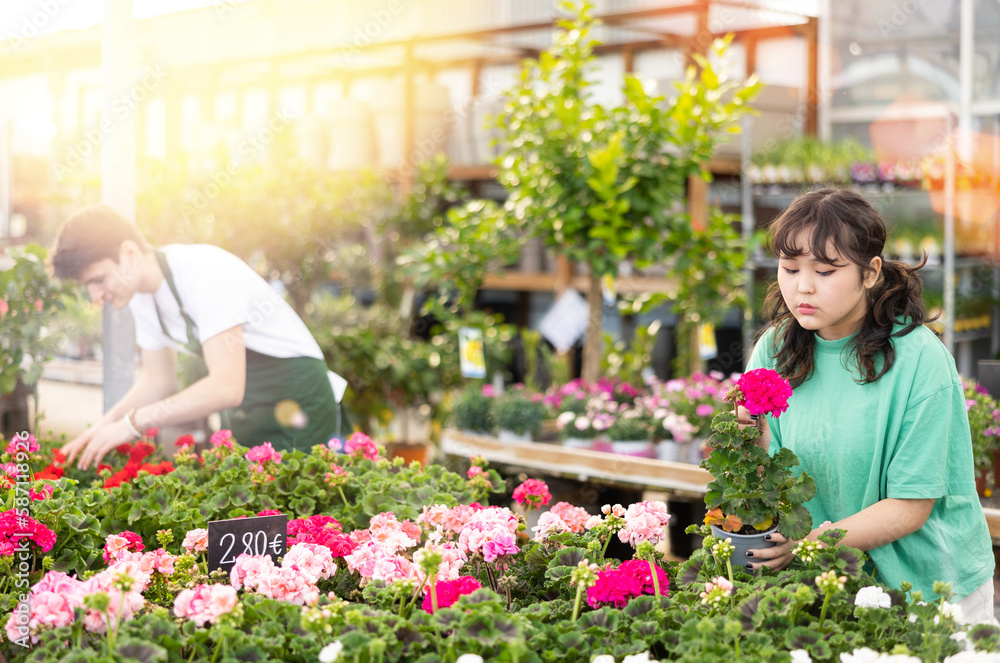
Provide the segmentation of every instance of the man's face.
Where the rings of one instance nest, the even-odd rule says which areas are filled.
[[[103,259],[88,266],[82,273],[79,280],[87,289],[91,301],[98,302],[105,302],[117,309],[121,309],[126,306],[134,293],[126,274],[119,263],[109,259]]]

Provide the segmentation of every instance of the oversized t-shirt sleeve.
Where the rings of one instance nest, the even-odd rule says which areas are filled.
[[[886,475],[884,493],[886,498],[911,499],[930,499],[967,492],[968,470],[972,466],[970,429],[960,384],[947,383],[929,395],[907,406]]]
[[[971,436],[962,384],[951,355],[940,342],[934,340],[916,358],[915,371],[910,381],[899,385],[893,399],[906,405],[894,445],[888,437],[890,460],[885,473],[884,497],[918,499],[964,494],[974,490]]]
[[[171,265],[178,280],[178,289],[187,312],[197,326],[198,339],[201,343],[233,327],[244,325],[248,322],[251,310],[251,294],[250,279],[256,277],[256,273],[238,257],[215,247],[199,246],[200,251],[192,252],[184,264]]]

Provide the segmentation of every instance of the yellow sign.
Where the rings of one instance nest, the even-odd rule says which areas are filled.
[[[486,378],[486,371],[485,355],[482,330],[477,328],[470,328],[464,327],[459,329],[459,345],[461,374],[465,377],[474,378]]]
[[[702,360],[707,360],[715,358],[718,354],[714,325],[709,323],[703,323],[698,325],[698,339],[699,355]]]

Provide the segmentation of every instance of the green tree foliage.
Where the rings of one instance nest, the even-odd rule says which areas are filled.
[[[761,87],[754,76],[745,82],[729,81],[706,57],[694,56],[699,67],[691,67],[670,100],[652,93],[636,76],[625,76],[623,103],[609,108],[592,99],[595,40],[589,35],[596,24],[590,1],[562,1],[559,6],[564,15],[553,47],[523,66],[519,83],[507,93],[505,109],[497,119],[502,151],[497,159],[501,182],[511,194],[508,204],[516,226],[572,260],[589,265],[591,273],[588,301],[592,311],[599,311],[602,275],[617,275],[619,262],[629,258],[640,268],[669,259],[700,236],[683,210],[688,176],[710,177],[706,167],[716,145],[730,133],[738,133],[740,119]],[[585,344],[583,378],[596,380],[600,361],[600,315],[591,315]],[[723,57],[729,40],[718,41],[711,47],[715,55]]]

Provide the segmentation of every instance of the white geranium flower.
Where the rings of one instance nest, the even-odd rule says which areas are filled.
[[[592,659],[591,663],[616,663],[613,655],[607,654],[603,654],[596,656]]]
[[[803,649],[797,649],[790,652],[791,658],[792,663],[812,663],[811,657],[807,651]]]
[[[659,663],[657,659],[652,659],[648,650],[639,654],[635,654],[626,656],[622,659],[622,663]]]
[[[944,659],[944,663],[989,663],[1000,662],[1000,654],[996,653],[969,650],[948,657]]]
[[[334,663],[339,660],[340,657],[343,650],[343,644],[338,640],[327,645],[319,652],[318,659],[320,663]]]
[[[484,659],[480,655],[469,653],[467,653],[460,656],[456,659],[456,663],[484,663]]]
[[[882,588],[875,586],[861,588],[857,594],[855,600],[855,605],[859,607],[870,608],[889,608],[891,605],[891,597]]]
[[[955,623],[959,623],[963,620],[964,616],[963,610],[958,604],[954,604],[944,601],[940,609],[940,615],[934,617],[934,625],[939,624],[941,615],[951,618]]]
[[[867,647],[859,649],[855,649],[851,654],[843,653],[840,656],[841,663],[921,663],[921,658],[900,654],[894,655],[877,652]]]
[[[967,632],[963,631],[958,631],[948,636],[953,640],[963,645],[966,651],[974,650],[974,645],[968,638]]]

